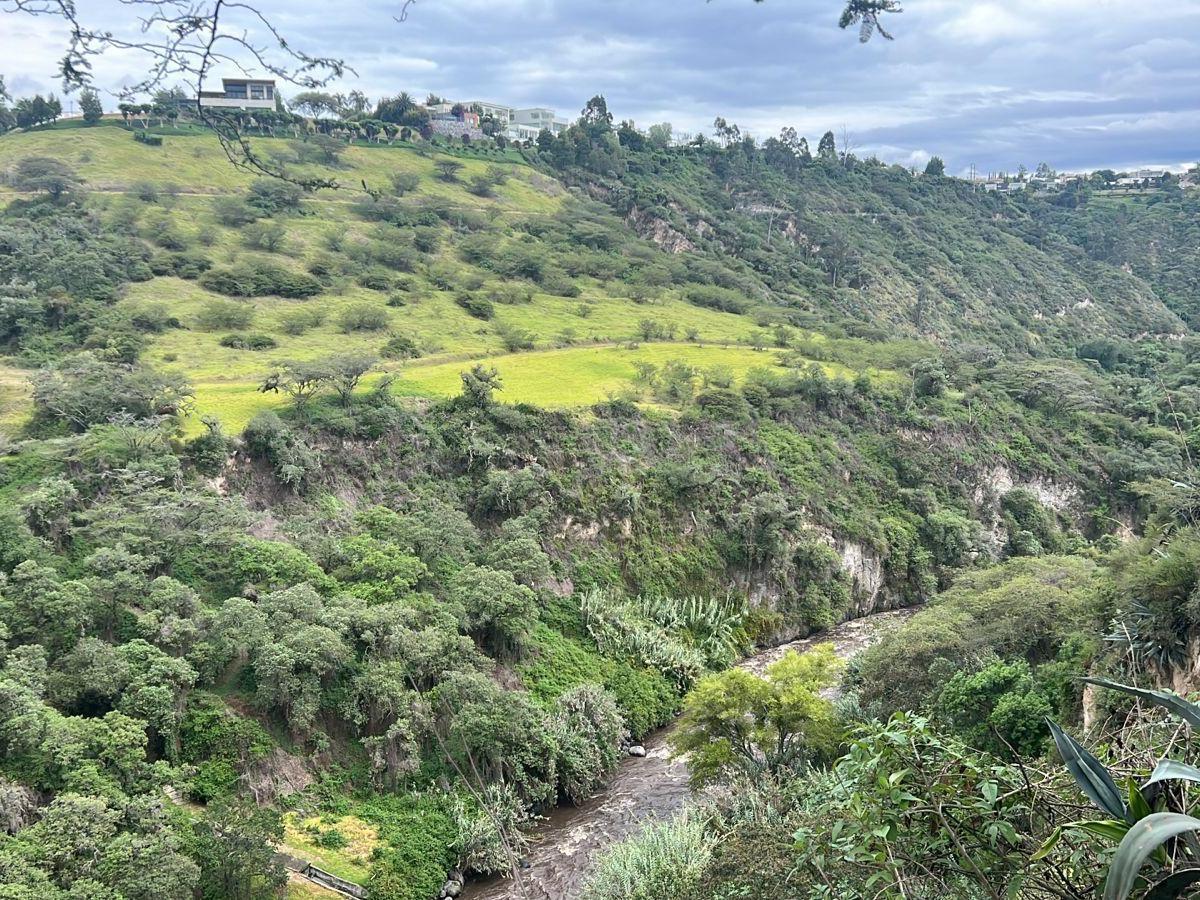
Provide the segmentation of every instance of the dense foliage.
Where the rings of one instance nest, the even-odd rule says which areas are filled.
[[[1200,444],[1191,264],[1121,269],[1145,223],[1187,248],[1192,198],[1172,193],[1125,216],[1081,195],[1074,206],[982,196],[933,169],[922,176],[838,153],[831,134],[813,157],[798,140],[697,142],[684,148],[620,125],[595,101],[577,125],[518,156],[375,147],[370,152],[424,165],[335,210],[285,182],[254,181],[217,198],[182,199],[150,182],[117,199],[89,196],[71,164],[35,155],[13,170],[22,192],[0,214],[0,340],[30,415],[6,419],[0,473],[0,896],[143,898],[277,896],[284,876],[271,847],[300,853],[294,820],[308,815],[322,855],[381,898],[434,898],[452,869],[504,873],[520,860],[532,816],[558,802],[582,802],[610,778],[628,745],[683,712],[675,742],[717,801],[616,851],[590,885],[592,897],[703,896],[724,900],[783,884],[794,896],[996,896],[995,884],[1036,897],[1095,890],[1098,841],[1074,830],[1037,861],[1032,856],[1080,799],[1054,767],[1044,718],[1111,729],[1126,709],[1082,690],[1080,673],[1139,674],[1189,687],[1200,563],[1191,454]],[[519,384],[489,364],[460,362],[483,347],[510,360],[547,344],[657,344],[607,400],[580,412],[503,402]],[[826,652],[787,655],[759,677],[729,666],[758,645],[804,635],[880,608],[928,602],[924,610],[848,666],[835,703],[836,665]],[[352,164],[343,138],[268,139],[262,141],[297,172]],[[257,406],[228,432],[204,404],[230,362],[254,374],[236,387]],[[409,397],[404,360],[442,354],[462,373],[445,397]],[[741,372],[701,362],[716,328],[762,362]],[[1132,776],[1162,742],[1154,722],[1126,738],[1138,755],[1105,760]],[[369,846],[359,848],[327,820],[357,822]],[[394,125],[412,112],[396,100],[379,110]],[[481,344],[442,349],[454,328]],[[530,210],[501,205],[520,190]]]

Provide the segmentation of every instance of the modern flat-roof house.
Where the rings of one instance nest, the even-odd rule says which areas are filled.
[[[219,92],[211,91],[201,91],[199,101],[201,106],[229,108],[260,109],[274,109],[276,105],[274,79],[222,78],[223,90]]]
[[[557,117],[554,110],[547,108],[525,108],[515,110],[513,124],[516,128],[534,129],[535,134],[545,129],[556,135],[565,130],[569,124],[565,119]]]
[[[476,100],[463,103],[468,109],[479,108],[483,117],[492,116],[502,128],[507,129],[515,119],[516,110],[512,107],[487,101]]]

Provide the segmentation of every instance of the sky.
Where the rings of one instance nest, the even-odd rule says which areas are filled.
[[[414,0],[404,21],[396,21],[400,0],[331,3],[327,0],[259,0],[259,5],[293,44],[309,53],[343,58],[355,70],[332,89],[363,91],[373,98],[406,90],[422,99],[429,91],[460,100],[487,100],[517,106],[550,106],[572,119],[591,95],[602,92],[618,119],[631,118],[640,126],[669,121],[677,132],[710,132],[714,117],[721,116],[761,139],[792,125],[814,145],[826,129],[848,138],[856,153],[922,167],[931,154],[941,155],[951,173],[1010,171],[1045,161],[1060,170],[1190,164],[1200,160],[1200,0],[905,0],[903,13],[885,18],[895,39],[858,43],[856,33],[836,28],[842,0],[511,0]],[[0,13],[0,70],[14,95],[57,89],[54,67],[65,46],[65,30],[47,19]],[[141,79],[146,61],[129,51],[102,58],[95,67],[96,85],[109,91]],[[92,22],[121,33],[132,28],[128,7],[114,0],[82,0]]]

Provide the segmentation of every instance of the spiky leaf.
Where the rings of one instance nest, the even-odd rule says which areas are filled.
[[[1157,882],[1149,888],[1144,896],[1144,900],[1173,900],[1184,895],[1185,889],[1200,883],[1200,867],[1178,871]]]
[[[1066,766],[1082,790],[1096,806],[1114,818],[1127,820],[1129,815],[1127,807],[1120,791],[1105,766],[1080,744],[1053,722],[1048,720],[1054,742]]]
[[[1151,785],[1168,780],[1182,780],[1200,783],[1200,768],[1168,759],[1162,759],[1157,765],[1150,777],[1142,786],[1143,791]]]
[[[1200,706],[1184,699],[1175,693],[1167,691],[1141,688],[1125,685],[1102,678],[1086,677],[1082,681],[1134,696],[1165,709],[1182,719],[1194,728],[1200,728]]]
[[[1105,885],[1104,900],[1126,900],[1137,882],[1140,870],[1146,859],[1167,841],[1174,837],[1193,831],[1200,831],[1200,820],[1186,815],[1165,812],[1152,814],[1133,825],[1118,847],[1112,861]]]

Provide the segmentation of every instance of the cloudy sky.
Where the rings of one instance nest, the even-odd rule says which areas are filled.
[[[522,0],[416,0],[403,23],[394,20],[401,0],[332,3],[327,0],[260,0],[260,4],[295,45],[313,53],[343,57],[355,70],[337,89],[361,89],[372,97],[404,90],[521,105],[548,105],[573,118],[589,95],[604,92],[615,115],[646,125],[663,120],[686,132],[709,129],[718,114],[763,139],[792,124],[813,143],[827,128],[848,135],[860,154],[875,153],[889,161],[922,165],[931,153],[943,156],[952,172],[1001,170],[1047,161],[1059,169],[1187,163],[1200,159],[1200,0],[905,0],[905,13],[887,17],[896,39],[859,45],[854,34],[835,27],[842,0]],[[65,36],[50,20],[0,15],[0,69],[14,95],[55,88],[54,68]],[[111,89],[141,78],[139,57],[128,53],[108,58],[96,66],[97,85]],[[130,19],[116,0],[82,0],[93,21],[120,31]]]

